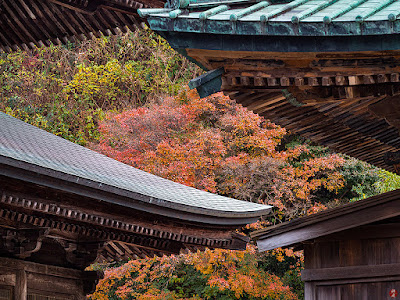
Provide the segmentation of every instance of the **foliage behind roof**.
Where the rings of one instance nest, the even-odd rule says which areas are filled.
[[[34,171],[36,179],[45,176],[61,180],[67,184],[76,184],[83,190],[89,188],[99,191],[110,193],[115,196],[103,200],[118,203],[118,197],[126,197],[117,204],[124,206],[168,216],[198,220],[198,218],[209,219],[211,223],[227,222],[231,224],[244,224],[255,220],[260,216],[268,214],[271,208],[270,206],[247,202],[225,197],[188,187],[159,177],[137,169],[75,144],[2,113],[0,113],[0,164],[4,166],[0,168],[0,175],[6,175],[8,168],[21,169],[21,174],[25,171]]]

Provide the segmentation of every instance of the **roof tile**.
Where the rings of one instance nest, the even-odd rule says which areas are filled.
[[[72,180],[70,174],[77,183],[81,179],[86,179],[95,184],[100,191],[104,185],[145,196],[146,201],[162,206],[174,206],[178,209],[192,211],[196,209],[201,209],[203,213],[233,213],[247,215],[264,215],[271,207],[263,205],[238,200],[210,193],[176,183],[148,173],[122,163],[86,148],[73,143],[0,112],[0,163],[6,158],[22,162],[48,170],[54,171],[65,180]]]

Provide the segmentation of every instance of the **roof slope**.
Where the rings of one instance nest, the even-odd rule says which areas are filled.
[[[88,187],[97,191],[107,192],[112,195],[126,197],[117,204],[142,210],[149,211],[155,207],[157,214],[169,216],[174,213],[173,217],[185,218],[185,212],[202,216],[212,216],[218,224],[218,218],[232,218],[231,223],[245,223],[269,212],[272,207],[225,197],[192,188],[167,180],[132,167],[73,143],[0,112],[0,165],[26,170],[77,185],[81,187]],[[117,202],[116,197],[103,199],[110,202]],[[0,174],[7,172],[6,168],[0,168]]]

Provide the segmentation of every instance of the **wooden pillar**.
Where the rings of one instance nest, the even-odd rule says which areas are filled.
[[[27,298],[27,277],[26,273],[24,269],[17,271],[16,281],[15,288],[15,300],[26,300]]]
[[[315,285],[313,283],[309,282],[305,282],[304,299],[307,300],[316,300],[315,291]]]

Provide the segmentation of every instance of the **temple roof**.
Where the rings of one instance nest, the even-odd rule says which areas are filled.
[[[62,181],[57,188],[79,193],[100,192],[104,193],[96,196],[103,201],[116,204],[146,212],[180,219],[205,223],[234,225],[245,224],[255,220],[259,217],[269,213],[271,206],[257,204],[238,200],[210,193],[176,183],[145,172],[68,141],[59,137],[0,112],[0,164],[4,167],[0,167],[0,174],[26,180],[44,185],[57,184],[42,178],[58,179]],[[25,174],[26,171],[33,172],[34,176]],[[12,167],[11,172],[3,166]],[[124,197],[122,201],[118,196]],[[20,168],[20,172],[14,171]]]
[[[400,22],[398,21],[400,5],[400,1],[392,0],[377,1],[373,0],[306,0],[284,1],[246,1],[228,0],[212,1],[183,1],[174,8],[156,9],[139,9],[139,15],[147,18],[152,30],[159,31],[190,32],[220,34],[286,36],[314,36],[375,35],[400,33]]]
[[[144,7],[163,7],[164,1],[158,0],[56,0],[0,0],[0,49],[7,51],[15,50],[19,48],[26,49],[45,45],[65,43],[69,41],[82,40],[87,38],[98,37],[102,34],[106,35],[115,34],[120,31],[124,32],[129,28],[132,30],[143,21],[137,14],[137,9]]]

